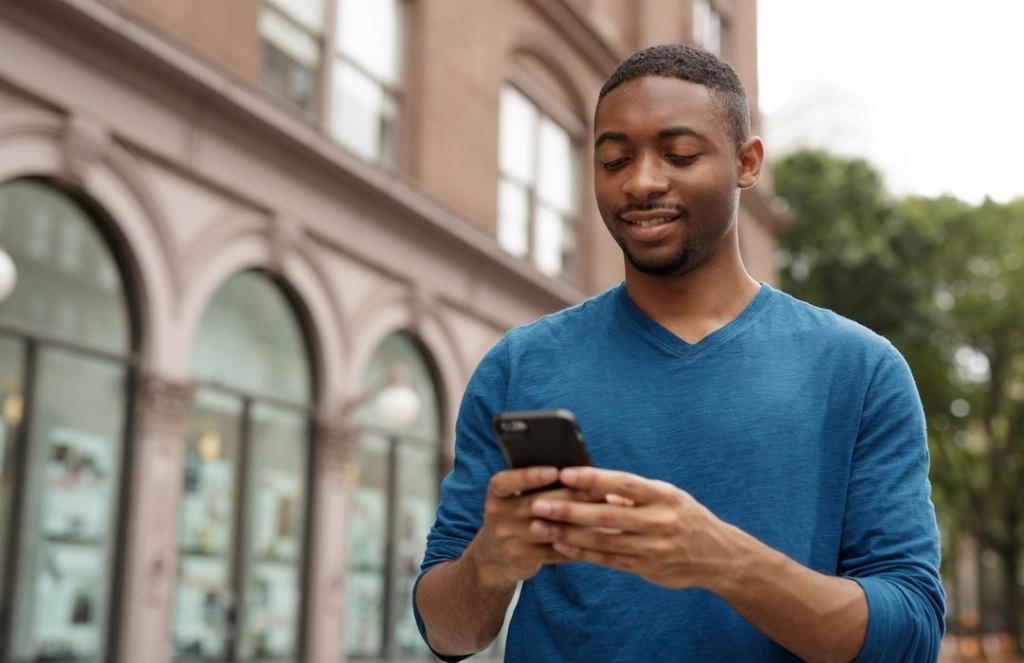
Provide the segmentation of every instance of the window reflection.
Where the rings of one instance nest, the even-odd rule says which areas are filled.
[[[29,458],[20,536],[19,572],[14,594],[14,616],[11,649],[12,658],[35,659],[41,651],[52,657],[102,658],[109,608],[115,520],[124,420],[124,369],[117,364],[58,350],[40,352],[37,398],[28,446]]]
[[[6,618],[6,638],[0,641],[0,660],[106,660],[107,654],[114,558],[125,430],[130,323],[120,273],[112,253],[83,206],[42,179],[18,179],[0,185],[0,240],[18,267],[17,287],[0,305],[0,567],[8,571],[0,582],[0,611]]]
[[[187,449],[179,525],[179,576],[173,627],[173,645],[177,660],[293,660],[299,647],[309,463],[311,379],[305,341],[294,311],[281,290],[265,274],[249,270],[230,279],[213,298],[201,324],[192,357],[193,372],[201,386],[188,419]]]
[[[363,430],[352,462],[356,479],[351,495],[348,529],[344,635],[346,656],[396,659],[429,658],[429,653],[418,634],[411,610],[412,587],[419,570],[438,495],[441,450],[439,402],[433,374],[419,346],[409,334],[398,333],[386,338],[373,358],[363,382],[365,389],[380,384],[383,376],[398,365],[421,400],[419,419],[406,430],[389,430],[371,407],[362,408],[356,416]]]
[[[535,104],[513,87],[508,86],[502,91],[500,113],[498,219],[497,235],[499,243],[507,252],[519,257],[529,257],[538,269],[552,277],[572,272],[576,250],[577,150],[568,132],[541,112]]]

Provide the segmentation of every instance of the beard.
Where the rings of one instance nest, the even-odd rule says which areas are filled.
[[[695,256],[699,255],[700,251],[694,238],[689,238],[670,255],[660,259],[642,259],[630,250],[626,242],[619,238],[615,238],[627,260],[640,272],[652,276],[672,276],[686,273],[698,265],[699,261],[694,260]]]

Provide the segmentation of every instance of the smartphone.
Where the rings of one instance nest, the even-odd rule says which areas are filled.
[[[553,466],[558,468],[593,464],[573,412],[565,409],[502,412],[493,418],[494,433],[510,468],[520,468],[532,466]]]

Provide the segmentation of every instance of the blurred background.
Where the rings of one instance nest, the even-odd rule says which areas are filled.
[[[855,319],[892,339],[912,364],[927,412],[949,608],[948,660],[1012,660],[1020,647],[1024,481],[1024,327],[1020,326],[1024,203],[1010,63],[1019,62],[1009,30],[1021,24],[1020,3],[861,2],[849,7],[795,0],[374,0],[0,0],[0,661],[429,661],[411,617],[410,597],[442,477],[452,464],[454,422],[461,393],[477,361],[507,329],[600,292],[622,279],[621,253],[605,232],[592,197],[591,119],[598,88],[619,60],[643,45],[694,42],[730,60],[749,90],[755,131],[766,138],[771,166],[760,184],[740,199],[741,251],[753,276]],[[481,658],[501,658],[500,642]]]

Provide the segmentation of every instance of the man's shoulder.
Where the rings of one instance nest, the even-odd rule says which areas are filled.
[[[807,342],[813,342],[848,348],[860,348],[873,353],[886,353],[896,351],[888,339],[860,323],[829,309],[815,305],[782,291],[778,291],[772,311],[773,317],[787,327],[793,335]]]
[[[614,308],[618,305],[617,301],[621,284],[574,305],[543,316],[531,322],[510,329],[506,335],[508,341],[517,345],[539,343],[549,344],[554,340],[568,341],[578,334],[584,334],[596,324],[608,322],[612,316]]]

